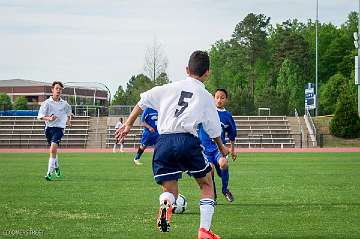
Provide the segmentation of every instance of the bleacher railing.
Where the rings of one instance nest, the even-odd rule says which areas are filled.
[[[312,146],[316,146],[317,144],[317,131],[311,115],[307,108],[305,111],[305,113],[304,118],[308,128],[309,133],[312,138],[313,143],[314,145]]]
[[[296,108],[295,109],[295,116],[298,122],[298,126],[300,134],[301,134],[300,137],[300,148],[304,147],[303,146],[303,142],[305,142],[304,135],[304,131],[302,126],[301,123],[299,116],[299,115]]]

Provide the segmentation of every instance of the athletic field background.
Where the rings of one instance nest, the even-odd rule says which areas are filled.
[[[171,232],[161,234],[156,227],[156,221],[160,188],[153,180],[151,168],[151,153],[145,153],[143,157],[144,166],[136,166],[132,163],[133,153],[60,153],[59,157],[63,178],[48,183],[44,178],[47,169],[48,153],[0,153],[0,238],[161,238],[196,238],[199,225],[199,190],[194,180],[185,174],[179,182],[180,190],[188,199],[188,208],[183,215],[173,215],[171,219]],[[218,205],[216,206],[212,229],[224,239],[233,238],[360,238],[360,153],[239,153],[237,162],[230,162],[230,188],[236,200],[229,204],[222,195],[218,195]],[[217,176],[218,191],[222,189]]]

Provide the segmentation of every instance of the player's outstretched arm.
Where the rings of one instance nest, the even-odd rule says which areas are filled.
[[[136,104],[136,105],[134,108],[126,121],[123,126],[116,130],[115,135],[117,142],[123,142],[124,139],[129,132],[138,116],[142,113],[143,110]]]

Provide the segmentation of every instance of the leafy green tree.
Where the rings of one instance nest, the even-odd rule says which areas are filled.
[[[295,18],[294,22],[289,20],[284,22],[280,25],[278,24],[270,39],[272,52],[272,63],[274,66],[273,70],[274,70],[276,75],[285,59],[289,60],[294,64],[298,66],[301,71],[299,73],[302,78],[307,79],[309,74],[310,69],[309,56],[309,48],[308,44],[304,38],[299,32],[304,28],[304,25],[299,23]]]
[[[347,80],[342,74],[338,73],[338,74],[333,75],[325,84],[321,85],[320,89],[319,108],[319,110],[321,115],[325,114],[333,114],[335,111],[336,107],[336,103],[341,92],[344,88],[344,84],[345,86],[348,82],[348,78]]]
[[[232,35],[233,39],[238,42],[240,47],[244,48],[246,53],[243,59],[248,66],[249,71],[247,76],[248,78],[248,92],[249,96],[253,101],[256,82],[257,77],[256,70],[256,64],[259,59],[266,57],[267,47],[267,32],[270,22],[270,18],[262,14],[257,15],[250,13],[245,17],[243,21],[239,22],[236,26],[233,34]]]
[[[16,110],[27,110],[28,108],[27,104],[28,102],[28,101],[25,96],[20,96],[16,98],[15,103],[14,105]]]
[[[347,21],[343,24],[341,26],[339,30],[340,34],[340,40],[342,45],[343,45],[342,49],[344,50],[341,55],[343,56],[340,63],[338,63],[337,67],[340,73],[341,72],[345,77],[349,78],[354,68],[354,58],[357,54],[357,48],[356,50],[353,44],[354,39],[353,38],[353,33],[358,31],[358,13],[356,12],[351,12],[348,16],[348,17]]]
[[[115,94],[112,101],[112,105],[133,105],[137,103],[140,98],[140,94],[148,90],[157,85],[162,85],[170,82],[169,78],[165,72],[163,72],[156,78],[155,82],[150,79],[150,78],[143,74],[135,75],[137,76],[132,76],[127,85],[126,92],[121,85],[118,88],[118,89]]]
[[[155,82],[154,82],[156,86],[166,84],[171,82],[168,77],[168,75],[164,72],[162,72],[155,80]]]
[[[247,108],[244,104],[251,105],[248,100],[249,96],[248,89],[247,70],[243,60],[245,56],[245,52],[238,42],[234,40],[226,41],[220,40],[213,45],[210,51],[211,72],[210,77],[205,83],[207,88],[210,92],[214,92],[218,88],[226,88],[229,94],[229,101],[228,108],[235,114],[249,114],[253,107]]]
[[[335,114],[333,118],[330,123],[330,133],[335,136],[339,137],[348,138],[353,138],[360,137],[360,119],[356,108],[356,104],[354,99],[349,93],[350,89],[346,86],[340,95],[338,101],[336,105],[336,109]]]
[[[115,94],[112,100],[112,105],[126,105],[126,93],[121,85],[118,88],[118,89]]]
[[[280,97],[278,97],[275,87],[271,85],[266,85],[262,90],[262,91],[257,94],[255,99],[256,99],[255,105],[259,108],[270,108],[271,110],[271,114],[274,115],[283,115],[283,107]]]
[[[13,108],[11,98],[5,93],[0,93],[0,110],[11,110]]]
[[[132,76],[131,78],[127,85],[125,97],[126,97],[126,105],[135,105],[140,99],[140,94],[150,89],[154,86],[154,83],[150,78],[143,74],[138,74],[140,75]]]
[[[342,64],[343,59],[347,54],[351,54],[351,50],[344,44],[344,36],[339,36],[338,34],[338,36],[334,38],[332,42],[329,45],[328,49],[325,51],[320,60],[322,64],[320,66],[324,68],[320,70],[323,78],[322,82],[327,81],[329,80],[331,76],[335,75],[339,70],[339,65]],[[347,76],[350,73],[346,73]]]
[[[319,58],[318,71],[318,83],[320,87],[324,83],[326,83],[329,78],[337,72],[334,67],[338,64],[333,62],[334,60],[331,55],[334,54],[334,50],[330,49],[330,46],[335,39],[339,36],[339,32],[335,25],[329,23],[325,24],[319,23],[318,28],[319,33],[318,34],[319,38],[318,43],[318,54]],[[306,26],[300,33],[306,41],[309,47],[308,51],[309,53],[309,73],[306,82],[315,82],[315,72],[316,64],[315,60],[316,58],[315,29],[316,25],[314,21],[309,20]]]
[[[255,114],[258,107],[270,107],[273,114],[283,114],[292,115],[295,107],[302,114],[304,107],[304,83],[315,81],[315,22],[310,20],[304,24],[296,19],[290,19],[273,27],[270,23],[270,18],[263,15],[250,13],[236,25],[231,38],[227,40],[220,39],[214,43],[209,51],[211,66],[211,76],[205,83],[208,90],[213,93],[216,88],[226,88],[229,94],[229,101],[228,108],[235,114],[249,115]],[[353,45],[353,32],[357,31],[358,20],[356,12],[351,12],[346,22],[339,27],[329,23],[319,23],[319,112],[324,115],[335,111],[335,101],[339,93],[334,87],[341,84],[341,81],[350,82],[350,93],[353,97],[357,92],[354,82],[354,56],[357,52]],[[149,48],[147,56],[148,63],[145,71],[151,78],[142,74],[131,77],[127,85],[126,90],[120,87],[114,97],[113,104],[135,104],[139,98],[139,94],[156,85],[159,85],[170,82],[164,70],[158,70],[154,62],[166,67],[167,63],[162,57],[154,57],[161,49],[158,44],[154,44],[153,48]]]
[[[303,79],[299,75],[299,71],[298,67],[289,60],[285,59],[279,72],[277,80],[277,84],[276,91],[279,98],[279,104],[282,110],[282,114],[291,115],[293,114],[295,108],[300,112],[304,107],[304,94],[303,89],[304,83]]]
[[[357,13],[351,12],[348,17],[348,20],[339,28],[330,23],[319,23],[319,84],[320,86],[328,81],[330,77],[340,72],[345,77],[349,78],[353,69],[354,56],[357,55],[353,45],[353,32],[357,32]],[[314,74],[315,70],[315,23],[310,21],[309,20],[308,26],[302,32],[310,47],[310,58],[311,66],[310,73],[312,78],[316,78]]]

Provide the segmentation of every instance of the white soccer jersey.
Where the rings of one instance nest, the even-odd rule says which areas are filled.
[[[205,130],[212,139],[221,135],[221,126],[214,100],[211,94],[206,90],[204,84],[200,81],[189,77],[185,80],[179,81],[156,87],[141,94],[141,98],[138,104],[141,109],[149,107],[158,111],[158,130],[160,134],[181,133],[190,133],[197,136],[197,128],[201,122]]]
[[[61,99],[58,101],[54,101],[52,97],[50,97],[42,103],[38,113],[38,117],[36,118],[40,119],[45,116],[49,116],[54,115],[57,117],[56,120],[52,121],[45,121],[46,127],[55,127],[64,128],[66,127],[67,117],[72,115],[71,114],[71,106],[65,100]]]

